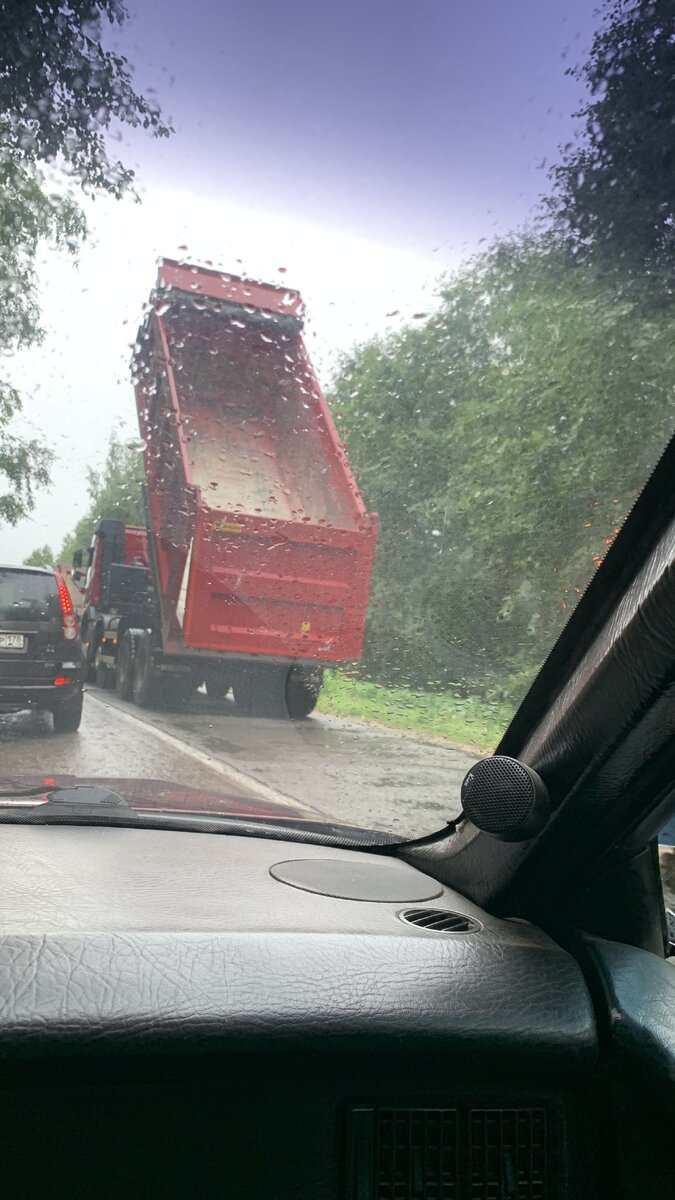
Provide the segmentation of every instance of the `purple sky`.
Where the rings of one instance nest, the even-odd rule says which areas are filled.
[[[574,126],[571,115],[580,98],[579,84],[564,75],[565,67],[584,59],[596,21],[590,0],[344,0],[329,5],[319,0],[236,0],[129,0],[131,20],[117,41],[135,67],[139,84],[154,86],[178,133],[169,142],[151,143],[134,135],[132,146],[142,177],[149,185],[181,187],[341,229],[428,255],[439,246],[454,250],[523,221],[546,184],[545,173],[538,165],[555,157],[558,145],[569,138]]]
[[[131,20],[113,39],[134,66],[139,90],[154,87],[177,132],[168,140],[154,141],[141,131],[124,131],[120,156],[136,166],[145,205],[97,201],[87,211],[93,233],[75,265],[63,255],[47,254],[40,293],[48,336],[42,346],[12,360],[16,382],[29,398],[24,419],[51,441],[58,455],[51,492],[41,498],[33,518],[13,530],[0,530],[0,558],[17,559],[45,540],[57,546],[86,506],[85,472],[72,470],[73,462],[101,464],[110,428],[123,438],[135,430],[135,412],[128,377],[129,345],[154,277],[156,256],[187,251],[224,267],[273,279],[282,265],[308,302],[310,350],[325,379],[336,352],[432,306],[438,277],[496,234],[524,222],[547,184],[542,166],[572,134],[581,88],[564,74],[566,65],[585,60],[595,23],[592,0],[343,0],[330,6],[315,0],[129,0]],[[91,396],[100,414],[100,441],[91,447]]]

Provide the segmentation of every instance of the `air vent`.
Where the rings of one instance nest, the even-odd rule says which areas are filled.
[[[543,1109],[472,1109],[470,1117],[471,1200],[545,1200],[547,1193],[547,1163],[546,1115]]]
[[[398,914],[401,920],[416,927],[439,933],[464,933],[479,932],[482,928],[481,923],[470,917],[447,910],[427,908],[411,908],[402,911]]]

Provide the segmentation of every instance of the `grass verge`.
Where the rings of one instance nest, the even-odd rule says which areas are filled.
[[[409,731],[434,739],[441,739],[484,752],[493,751],[514,711],[507,705],[491,704],[473,697],[462,698],[449,693],[434,693],[418,692],[402,687],[389,687],[352,678],[337,671],[327,671],[317,711],[329,714],[374,722],[395,729]]]

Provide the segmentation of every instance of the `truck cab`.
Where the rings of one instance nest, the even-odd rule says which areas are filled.
[[[82,563],[82,553],[75,554],[73,565],[81,580],[81,629],[88,681],[107,687],[114,681],[115,652],[118,641],[127,625],[147,624],[151,584],[149,567],[147,530],[140,526],[126,526],[123,522],[112,519],[102,519],[96,528],[88,552],[86,575]]]

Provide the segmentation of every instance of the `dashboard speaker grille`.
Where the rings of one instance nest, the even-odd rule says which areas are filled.
[[[465,1108],[357,1106],[350,1109],[347,1166],[348,1200],[551,1200],[547,1185],[547,1131],[545,1110],[533,1108]]]
[[[547,1160],[546,1115],[543,1109],[472,1109],[470,1116],[471,1200],[547,1200]]]
[[[361,1189],[351,1194],[359,1200],[459,1200],[458,1181],[458,1114],[456,1109],[424,1108],[382,1108],[375,1110],[360,1110],[371,1113],[369,1167],[358,1175]]]

